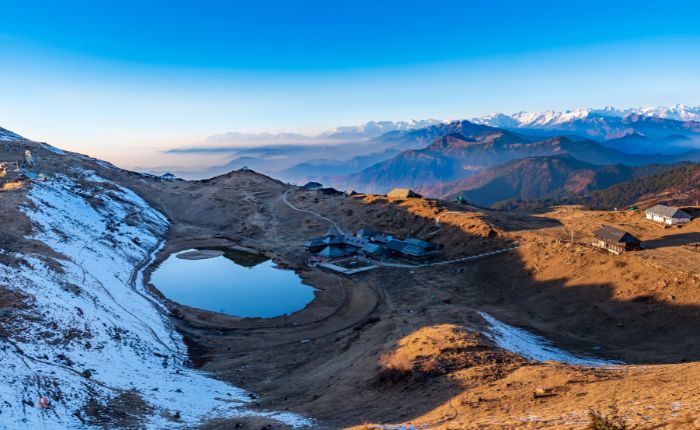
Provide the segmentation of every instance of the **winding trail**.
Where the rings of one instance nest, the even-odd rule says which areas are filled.
[[[329,223],[337,229],[342,234],[346,234],[340,225],[340,224],[329,218],[317,212],[311,210],[298,208],[288,201],[288,196],[292,188],[289,188],[282,196],[282,200],[287,206],[296,211],[308,213],[314,216],[324,220]]]

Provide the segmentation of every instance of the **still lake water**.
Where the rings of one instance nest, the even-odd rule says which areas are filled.
[[[290,314],[303,308],[314,298],[314,288],[303,284],[294,271],[279,268],[270,260],[247,256],[228,251],[225,256],[196,260],[181,259],[172,254],[155,270],[151,278],[152,283],[170,300],[191,307],[242,317],[258,317],[267,318]]]

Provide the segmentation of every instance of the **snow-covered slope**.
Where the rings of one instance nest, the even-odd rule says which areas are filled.
[[[23,137],[15,133],[0,127],[0,141],[20,141],[25,140]]]
[[[632,114],[637,114],[681,121],[700,121],[700,106],[691,107],[681,104],[677,104],[673,106],[663,107],[648,107],[618,110],[620,116],[626,116]]]
[[[607,107],[600,109],[583,109],[561,112],[552,111],[538,112],[520,112],[509,115],[498,113],[472,119],[474,123],[496,127],[515,128],[552,128],[562,124],[577,120],[601,116],[619,118],[634,114],[684,121],[700,121],[700,106],[692,107],[679,104],[671,107],[651,107],[620,109],[612,107]]]
[[[308,424],[306,420],[294,415],[250,411],[245,408],[251,397],[247,393],[186,366],[186,347],[164,316],[162,305],[143,288],[140,269],[150,260],[168,226],[168,221],[133,192],[101,178],[89,171],[77,170],[51,181],[34,183],[29,193],[31,203],[22,209],[34,226],[33,238],[54,250],[56,255],[45,252],[18,254],[0,250],[0,287],[23,298],[24,306],[1,310],[6,324],[0,327],[0,427],[36,429],[84,429],[98,426],[117,427],[108,419],[135,419],[148,429],[179,428],[201,422],[210,417],[241,415],[267,415],[296,426]],[[50,400],[47,408],[39,407],[42,396]],[[124,414],[109,414],[123,409]]]

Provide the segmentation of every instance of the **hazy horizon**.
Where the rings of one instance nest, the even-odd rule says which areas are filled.
[[[266,5],[211,3],[192,10],[183,2],[139,4],[131,1],[112,5],[75,2],[70,5],[26,2],[4,5],[0,44],[4,61],[0,73],[0,125],[30,138],[105,159],[126,167],[171,164],[163,152],[170,148],[205,144],[209,136],[230,132],[315,134],[341,125],[356,125],[375,120],[467,119],[497,112],[564,110],[612,105],[618,107],[700,104],[700,31],[693,19],[700,7],[695,1],[632,11],[625,4],[594,2],[578,9],[555,2],[541,3],[536,9],[514,1],[497,5],[438,2],[429,7],[417,2],[377,5],[367,1],[330,9],[322,2],[309,1],[297,6],[275,1]],[[596,12],[605,6],[606,14]]]

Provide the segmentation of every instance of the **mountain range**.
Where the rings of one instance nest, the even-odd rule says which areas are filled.
[[[551,129],[563,124],[569,123],[578,120],[603,117],[612,118],[623,118],[633,115],[680,121],[700,121],[700,106],[691,107],[680,104],[668,107],[649,107],[620,109],[612,107],[607,107],[600,109],[580,109],[561,112],[552,111],[536,112],[519,112],[511,114],[496,113],[472,119],[474,123],[507,128],[536,128]]]
[[[209,177],[245,167],[294,183],[316,180],[328,181],[330,177],[354,175],[362,175],[362,171],[400,155],[402,151],[423,149],[448,133],[460,133],[466,121],[443,121],[429,119],[405,121],[371,121],[359,126],[340,127],[313,135],[293,133],[269,133],[251,134],[232,132],[213,135],[200,145],[170,149],[164,152],[172,155],[185,157],[200,154],[216,154],[219,159],[229,160],[206,168],[166,167],[136,169],[150,173],[162,173],[169,171],[181,177],[193,179]],[[619,109],[608,107],[601,109],[584,109],[562,112],[521,112],[509,115],[499,113],[468,120],[470,124],[507,130],[532,137],[566,137],[572,140],[593,140],[611,148],[632,154],[678,154],[699,147],[699,130],[700,107],[677,105],[669,107]],[[346,182],[360,189],[365,184],[353,180]],[[339,186],[345,186],[343,181],[333,180]]]
[[[604,189],[616,184],[647,176],[669,169],[668,165],[653,165],[632,167],[621,164],[609,165],[598,165],[582,161],[568,154],[546,157],[531,157],[516,159],[501,165],[487,169],[478,174],[450,183],[419,189],[422,193],[448,199],[460,197],[473,204],[486,207],[495,203],[512,200],[524,200],[549,199],[575,195],[585,195],[593,190]]]
[[[314,180],[333,187],[371,193],[385,193],[396,186],[414,188],[429,197],[452,198],[462,196],[475,203],[486,206],[509,200],[556,199],[571,198],[656,173],[676,163],[700,161],[700,108],[677,105],[670,107],[623,109],[582,109],[564,112],[521,112],[509,115],[493,114],[471,120],[444,122],[436,120],[396,122],[375,120],[356,127],[340,127],[312,136],[291,133],[263,134],[226,133],[210,137],[207,141],[211,146],[171,149],[170,154],[209,153],[230,154],[230,161],[198,171],[173,171],[176,175],[188,178],[210,177],[245,167],[294,183]],[[0,140],[18,140],[22,137],[0,128]]]
[[[517,131],[461,121],[448,124],[435,125],[425,129],[402,133],[403,141],[423,141],[433,139],[433,143],[421,149],[406,150],[389,159],[373,165],[353,174],[321,178],[322,182],[341,188],[349,188],[375,193],[383,193],[394,187],[410,187],[428,190],[427,196],[438,197],[441,193],[433,194],[433,190],[439,190],[448,183],[469,177],[485,170],[517,159],[568,154],[578,160],[597,165],[623,164],[630,166],[639,166],[658,163],[669,164],[685,161],[700,161],[700,149],[685,149],[680,153],[677,148],[669,153],[650,153],[654,146],[648,146],[639,154],[629,148],[630,142],[617,140],[607,145],[597,141],[576,135],[551,137],[528,133],[523,128]],[[642,129],[658,126],[672,135],[649,141],[664,144],[680,141],[684,143],[693,142],[697,136],[696,127],[700,124],[637,116],[613,119],[627,121]],[[630,135],[639,140],[648,139],[638,131]],[[676,135],[679,129],[687,129],[687,136]],[[622,151],[614,146],[627,150]]]

